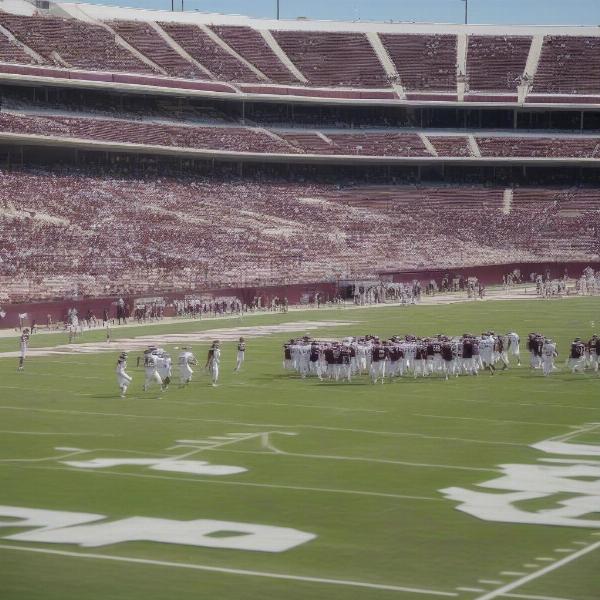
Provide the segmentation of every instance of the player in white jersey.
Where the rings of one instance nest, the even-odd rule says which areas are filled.
[[[544,343],[542,347],[542,365],[543,375],[546,376],[550,375],[555,368],[554,360],[558,355],[556,348],[556,344],[550,339],[545,339]]]
[[[237,348],[237,357],[236,366],[234,372],[238,373],[243,365],[245,358],[246,345],[244,337],[240,337]]]
[[[494,361],[494,356],[493,358],[494,351],[495,341],[494,337],[490,334],[482,334],[479,344],[480,357],[483,364],[483,369],[489,369],[492,374],[495,372]]]
[[[216,339],[209,350],[207,360],[205,367],[209,372],[211,374],[212,386],[216,387],[218,383],[221,351],[220,353],[220,342]]]
[[[147,392],[154,382],[163,388],[163,382],[158,371],[158,358],[157,354],[158,350],[155,348],[147,350],[144,354],[144,358],[145,380],[143,390]]]
[[[506,336],[508,340],[508,346],[507,351],[510,356],[515,356],[517,361],[517,365],[519,366],[521,365],[520,356],[520,339],[519,335],[515,332],[509,332]]]
[[[183,347],[178,359],[179,373],[180,384],[185,385],[190,383],[192,379],[193,371],[191,367],[197,364],[196,358],[188,347]]]
[[[162,387],[163,391],[167,389],[171,381],[172,371],[172,360],[169,354],[163,351],[157,356],[157,370],[163,382]]]
[[[119,356],[116,367],[117,382],[120,390],[120,397],[125,398],[128,387],[132,381],[132,377],[126,373],[127,365],[127,353],[123,352]]]
[[[20,351],[18,371],[22,371],[24,368],[24,364],[26,356],[28,350],[28,346],[30,337],[29,329],[25,328],[22,333],[20,337]]]

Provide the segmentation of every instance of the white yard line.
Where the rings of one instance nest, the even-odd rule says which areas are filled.
[[[519,598],[525,600],[573,600],[571,599],[561,598],[552,596],[538,595],[518,594],[514,594],[508,593],[503,595],[503,597],[515,598]]]
[[[78,455],[89,452],[88,450],[78,449],[78,450],[61,455],[55,455],[48,457],[26,459],[20,458],[0,459],[0,463],[32,463],[50,461],[58,460],[72,456]]]
[[[559,427],[563,428],[566,427],[578,427],[578,426],[560,423],[535,422],[529,421],[508,420],[504,419],[496,419],[472,417],[464,417],[440,415],[425,413],[412,413],[413,416],[453,420],[458,420],[477,421],[497,423],[516,424],[527,426],[529,425]]]
[[[245,435],[244,437],[238,436],[234,438],[222,438],[220,439],[216,436],[214,437],[211,445],[204,445],[201,447],[196,447],[192,450],[186,453],[173,457],[173,460],[181,460],[198,453],[208,450],[215,450],[221,447],[253,439],[259,438],[266,432],[259,432],[255,433],[250,433]]]
[[[104,560],[145,565],[160,566],[239,575],[296,581],[334,585],[414,593],[418,594],[456,597],[458,593],[427,589],[384,584],[380,584],[350,580],[345,580],[295,575],[289,574],[228,568],[205,565],[155,560],[112,555],[56,550],[1,544],[0,548],[13,551],[20,551],[71,557]]]
[[[277,456],[286,456],[325,460],[348,461],[363,462],[379,464],[386,464],[413,467],[455,470],[460,470],[492,473],[498,473],[502,470],[493,468],[481,468],[456,465],[449,465],[424,463],[386,459],[380,459],[365,457],[356,457],[337,455],[326,455],[288,452],[280,450],[269,444],[269,449]],[[222,450],[217,448],[216,452],[220,451],[247,454],[260,454],[270,456],[270,454],[260,451],[252,451],[234,450],[226,449]]]
[[[268,423],[251,423],[220,419],[213,419],[197,417],[180,417],[156,415],[143,415],[127,413],[115,413],[91,411],[82,411],[62,409],[51,409],[16,406],[0,406],[0,410],[15,410],[61,414],[75,414],[97,416],[122,417],[128,418],[161,420],[190,421],[252,427],[262,427],[278,429],[308,429],[312,430],[361,433],[373,435],[407,437],[478,444],[528,447],[528,445],[516,443],[466,438],[435,436],[411,432],[398,432],[336,427],[315,425],[292,425]],[[475,469],[473,470],[496,471],[499,469]],[[199,400],[198,405],[203,403]]]
[[[539,570],[529,574],[519,579],[476,598],[475,600],[491,600],[500,596],[506,595],[506,593],[518,588],[555,570],[593,551],[600,547],[600,541],[599,541],[561,559]]]
[[[0,430],[0,433],[16,435],[43,436],[57,436],[59,437],[64,436],[87,437],[117,437],[117,434],[105,433],[97,433],[65,432],[46,432],[20,431],[4,430]]]
[[[216,479],[196,478],[135,473],[130,473],[97,469],[92,470],[72,467],[49,467],[34,466],[26,468],[46,470],[68,471],[109,476],[162,480],[180,482],[203,483],[234,486],[289,490],[304,492],[311,492],[387,498],[399,500],[438,501],[444,502],[444,498],[406,495],[378,492],[332,488],[325,488],[306,486],[283,485],[252,482],[231,481]]]

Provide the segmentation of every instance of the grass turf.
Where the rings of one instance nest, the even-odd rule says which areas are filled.
[[[595,298],[556,301],[520,301],[290,313],[232,320],[195,322],[114,329],[114,352],[29,358],[25,372],[16,373],[16,359],[0,359],[0,505],[103,514],[113,520],[136,516],[183,520],[214,519],[290,527],[317,534],[317,539],[279,554],[132,541],[89,549],[73,545],[26,543],[1,539],[24,529],[6,526],[0,532],[0,599],[28,599],[213,599],[315,598],[348,599],[425,598],[418,590],[454,594],[458,598],[478,598],[486,593],[456,589],[494,590],[522,576],[501,573],[532,573],[549,564],[536,558],[565,559],[556,549],[579,549],[600,539],[587,529],[487,522],[457,511],[455,502],[445,499],[439,490],[453,485],[468,488],[498,476],[497,465],[509,463],[533,464],[543,455],[528,445],[571,431],[571,427],[600,421],[599,382],[595,374],[575,375],[562,371],[547,379],[523,366],[503,373],[445,381],[404,379],[373,387],[362,377],[349,385],[300,379],[281,370],[281,345],[289,333],[248,339],[248,358],[242,373],[234,376],[235,343],[224,343],[221,385],[213,389],[200,369],[189,388],[142,393],[143,372],[129,358],[134,381],[127,400],[118,399],[114,371],[119,337],[318,320],[355,321],[354,325],[313,331],[322,337],[369,333],[385,336],[412,332],[422,334],[517,330],[523,338],[531,330],[540,330],[557,340],[562,365],[570,338],[591,336],[599,304]],[[191,458],[249,469],[246,473],[219,477],[153,471],[138,465],[86,471],[66,466],[54,458],[63,445],[91,450],[77,460],[107,457],[152,457],[181,454],[187,449],[167,450],[179,439],[196,439],[275,430],[297,435],[271,434],[270,440],[283,454],[262,446],[259,437],[199,453]],[[588,600],[600,598],[600,549],[515,589],[514,594]],[[179,568],[173,563],[416,589],[409,591]],[[14,547],[157,561],[170,564],[136,563],[18,550]],[[32,348],[67,343],[65,334],[33,336]],[[0,351],[17,350],[18,340],[2,338]],[[102,341],[104,333],[87,332],[80,341]],[[209,344],[193,344],[202,362]],[[595,443],[593,433],[577,441]]]

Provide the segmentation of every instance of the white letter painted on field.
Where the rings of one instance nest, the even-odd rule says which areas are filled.
[[[40,510],[0,505],[0,527],[38,527],[33,530],[8,536],[4,539],[32,542],[75,544],[84,547],[95,547],[133,541],[144,541],[215,548],[270,552],[282,552],[314,539],[316,535],[290,528],[206,519],[187,521],[142,517],[133,517],[111,522],[94,522],[106,518],[102,515]],[[2,516],[21,519],[21,521],[2,521]]]
[[[501,465],[502,476],[476,485],[482,488],[490,488],[496,490],[507,490],[509,493],[489,493],[456,487],[439,490],[449,499],[459,502],[458,510],[488,521],[568,526],[600,529],[600,520],[593,517],[600,512],[600,462],[583,457],[600,456],[600,446],[589,444],[571,444],[564,441],[548,440],[531,446],[546,453],[576,456],[572,459],[542,459],[546,464],[513,464]],[[549,508],[533,511],[527,509],[524,502],[548,498]],[[572,494],[569,498],[561,498],[552,503],[552,496],[557,494]]]

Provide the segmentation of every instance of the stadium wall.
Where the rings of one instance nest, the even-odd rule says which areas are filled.
[[[167,317],[176,315],[172,302],[192,297],[199,298],[203,303],[222,298],[236,298],[246,304],[250,304],[254,298],[261,298],[261,306],[269,306],[273,298],[287,298],[290,305],[302,304],[314,299],[316,293],[320,294],[323,302],[339,294],[341,283],[347,284],[352,282],[345,281],[258,287],[235,287],[186,290],[170,293],[148,291],[143,298],[159,298],[165,301],[166,307],[164,313]],[[433,279],[439,284],[444,276],[477,277],[484,285],[501,284],[503,275],[520,269],[524,282],[530,282],[529,275],[533,272],[545,275],[549,272],[550,278],[561,278],[566,272],[569,277],[579,277],[584,269],[589,266],[596,270],[600,270],[600,262],[567,262],[541,263],[516,263],[444,269],[430,269],[403,271],[386,271],[378,273],[383,281],[400,282],[410,282],[416,279],[425,284]],[[38,327],[45,328],[49,315],[53,323],[64,322],[69,309],[76,308],[81,317],[85,316],[90,309],[98,320],[102,319],[104,309],[108,310],[110,319],[117,319],[116,307],[118,296],[113,297],[60,299],[4,305],[2,309],[6,316],[0,318],[0,328],[16,328],[20,325],[30,326],[34,320]],[[123,297],[131,312],[143,295]],[[28,315],[21,322],[19,315]]]
[[[336,294],[337,284],[329,282],[275,286],[236,288],[232,287],[222,288],[186,290],[170,293],[148,291],[142,295],[122,297],[132,313],[136,302],[143,298],[162,298],[166,305],[164,316],[175,316],[175,310],[172,305],[173,301],[193,297],[207,302],[221,298],[236,298],[246,304],[250,304],[254,298],[261,298],[261,306],[269,306],[272,299],[276,297],[280,299],[287,298],[290,304],[298,304],[306,302],[308,298],[314,298],[315,293],[320,293],[323,299],[331,298]],[[27,314],[22,321],[23,326],[30,326],[34,321],[38,327],[45,327],[50,316],[53,323],[64,322],[69,309],[76,308],[80,317],[84,317],[90,309],[98,319],[102,321],[103,311],[107,308],[110,318],[116,319],[117,314],[116,307],[118,296],[98,298],[80,298],[60,299],[38,302],[32,302],[4,305],[2,309],[6,315],[0,321],[0,328],[14,328],[22,324],[18,315]]]

